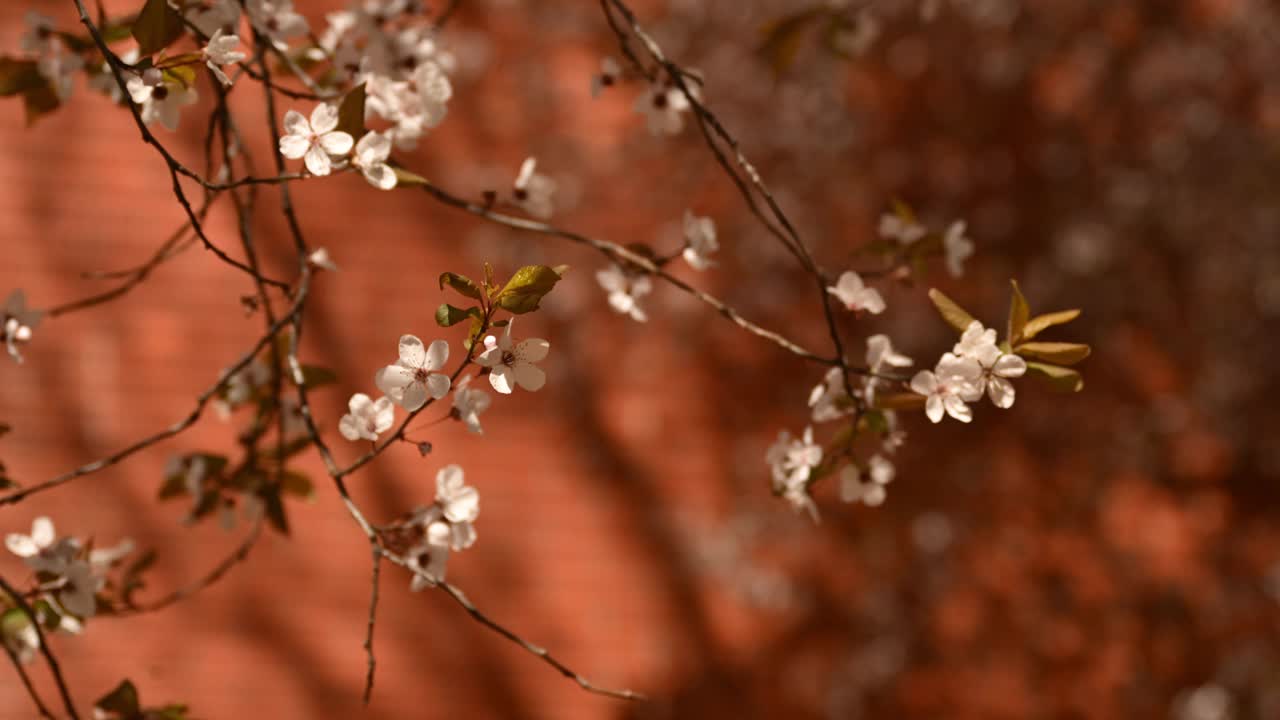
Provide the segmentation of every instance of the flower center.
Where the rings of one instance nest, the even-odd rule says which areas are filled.
[[[425,383],[429,375],[428,371],[424,368],[417,368],[414,373],[414,379],[416,382]]]
[[[502,357],[502,362],[504,365],[511,366],[514,364],[517,358],[513,351],[508,350],[503,352]]]
[[[153,89],[152,96],[154,99],[162,101],[167,98],[169,91],[165,85],[161,84]]]
[[[668,106],[667,94],[664,92],[654,96],[652,104],[656,108],[662,109]]]

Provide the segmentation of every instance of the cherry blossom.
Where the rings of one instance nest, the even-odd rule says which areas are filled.
[[[963,275],[963,262],[974,254],[975,244],[966,236],[966,222],[959,220],[952,223],[943,235],[943,246],[946,266],[950,275],[954,277],[959,277]]]
[[[454,389],[453,407],[452,414],[463,423],[470,432],[477,434],[482,434],[479,417],[490,405],[492,399],[489,394],[478,388],[471,388],[470,384],[474,376],[467,376],[458,382]]]
[[[474,544],[477,538],[473,525],[479,513],[479,495],[475,488],[466,485],[462,468],[457,465],[449,465],[438,471],[436,479],[437,486],[435,504],[418,512],[415,522],[424,528],[424,541],[409,552],[409,564],[411,569],[427,575],[416,574],[411,581],[411,590],[418,591],[444,579],[449,551],[462,551]]]
[[[127,80],[126,88],[133,102],[141,106],[141,118],[146,125],[159,121],[167,130],[176,131],[180,122],[181,108],[195,103],[198,98],[194,88],[186,87],[180,82],[166,76],[157,68],[149,68],[140,75],[134,75]]]
[[[355,145],[352,163],[361,170],[366,180],[373,186],[383,190],[393,189],[397,183],[397,176],[387,162],[392,146],[390,139],[379,132],[369,132]]]
[[[842,501],[850,503],[861,502],[869,506],[880,506],[886,498],[886,486],[894,478],[895,468],[891,462],[878,454],[869,459],[867,478],[864,482],[861,470],[854,464],[848,465],[842,469],[840,476],[840,496]]]
[[[683,222],[684,236],[686,245],[682,252],[682,256],[689,265],[697,270],[704,270],[716,264],[708,257],[719,249],[714,222],[710,217],[696,217],[686,209]]]
[[[811,409],[811,417],[814,422],[825,422],[835,420],[852,412],[852,407],[849,393],[846,387],[843,370],[839,367],[832,367],[827,372],[822,383],[813,388],[808,399],[808,404]]]
[[[485,349],[476,359],[477,364],[490,369],[489,378],[491,386],[499,393],[511,395],[516,385],[528,391],[536,391],[545,385],[545,372],[534,364],[545,358],[549,351],[549,341],[532,337],[515,344],[510,337],[513,321],[509,321],[501,337],[486,336],[484,340]]]
[[[974,359],[945,353],[933,371],[922,370],[911,379],[910,386],[913,391],[926,397],[926,414],[932,422],[939,423],[945,414],[965,423],[972,421],[972,410],[965,404],[966,398],[974,398],[982,392],[976,388],[982,374],[982,369]]]
[[[202,51],[206,64],[223,85],[228,87],[232,85],[231,79],[226,75],[221,66],[236,63],[247,59],[246,53],[237,50],[240,40],[235,34],[224,34],[223,28],[218,28],[210,38],[206,46]]]
[[[248,0],[245,6],[251,23],[257,31],[267,36],[278,50],[284,50],[288,48],[287,40],[296,37],[305,36],[308,31],[308,24],[305,18],[295,11],[292,0]]]
[[[292,159],[303,158],[308,171],[314,176],[327,176],[331,171],[332,166],[330,155],[341,156],[351,152],[354,142],[350,134],[336,130],[338,123],[338,111],[334,106],[322,103],[315,107],[309,120],[296,110],[289,110],[284,117],[284,127],[286,134],[279,140],[279,150],[284,157]]]
[[[981,372],[970,396],[965,399],[971,402],[977,400],[985,389],[992,403],[1003,410],[1013,406],[1016,392],[1008,379],[1022,377],[1028,368],[1024,359],[1012,353],[1004,353],[996,343],[996,330],[986,329],[976,319],[966,329],[953,351],[957,356],[972,359],[980,366]]]
[[[18,344],[24,344],[30,341],[35,327],[39,324],[43,313],[27,308],[25,292],[21,289],[16,289],[8,297],[3,308],[0,312],[0,335],[3,339],[9,356],[19,363],[23,363],[23,357],[18,349]]]
[[[654,136],[667,135],[675,135],[681,132],[684,126],[684,114],[692,107],[681,89],[665,84],[656,84],[651,86],[637,98],[634,104],[634,110],[645,116],[649,133]]]
[[[9,551],[32,564],[32,559],[38,558],[49,551],[54,547],[56,536],[54,524],[48,516],[39,516],[33,521],[30,536],[19,533],[11,533],[5,536],[5,545]]]
[[[865,311],[875,314],[880,314],[885,310],[886,304],[878,290],[865,286],[861,278],[856,272],[846,271],[840,275],[836,285],[827,287],[828,292],[835,296],[845,305],[846,309],[853,311]]]
[[[615,85],[621,74],[621,68],[617,61],[612,57],[607,56],[601,60],[600,69],[600,73],[592,76],[590,88],[590,92],[592,99],[597,98],[604,89]]]
[[[191,24],[203,35],[211,38],[220,31],[227,35],[235,35],[239,24],[241,13],[239,4],[234,0],[214,0],[206,6],[198,4],[187,10],[187,17]]]
[[[614,264],[605,269],[597,271],[596,276],[598,283],[608,294],[609,305],[616,312],[628,315],[637,322],[647,322],[647,315],[639,304],[639,298],[651,292],[653,284],[647,275],[631,275],[618,265]]]
[[[801,439],[793,439],[787,431],[780,431],[777,441],[766,451],[766,461],[770,466],[775,491],[784,494],[790,489],[807,484],[813,468],[822,461],[823,448],[813,442],[813,428],[807,426]]]
[[[96,576],[89,562],[81,560],[74,560],[66,567],[61,579],[62,584],[57,593],[57,598],[62,607],[79,618],[90,618],[96,613],[96,593],[103,584],[102,579]]]
[[[902,245],[909,245],[918,241],[926,235],[927,231],[925,227],[913,219],[906,218],[896,213],[886,213],[881,216],[878,229],[881,237],[895,240]]]
[[[523,162],[513,186],[513,202],[534,217],[545,219],[553,214],[553,197],[556,190],[556,182],[549,177],[536,172],[536,158],[530,157]]]
[[[367,394],[355,393],[349,400],[349,412],[340,419],[339,430],[343,437],[351,441],[363,440],[376,441],[379,434],[389,429],[394,422],[394,409],[392,401],[389,397],[381,397],[374,401]]]
[[[395,403],[411,412],[418,410],[426,403],[428,395],[435,400],[448,393],[451,383],[448,376],[434,371],[443,367],[449,357],[449,345],[443,340],[434,340],[429,347],[425,347],[420,339],[412,335],[403,335],[399,342],[399,359],[396,364],[389,365],[378,371],[375,377],[375,385]]]

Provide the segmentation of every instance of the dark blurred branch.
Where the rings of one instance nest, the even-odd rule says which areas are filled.
[[[373,645],[380,580],[382,552],[380,545],[374,543],[372,547],[372,563],[370,599],[366,635],[364,646],[367,656],[367,671],[362,700],[367,707],[371,698],[375,678],[376,662]]]
[[[1,643],[6,653],[11,660],[25,688],[37,709],[41,717],[50,720],[55,720],[55,717],[49,710],[33,685],[26,671],[16,653],[5,643]]]
[[[184,600],[213,585],[229,572],[235,565],[246,560],[250,552],[260,537],[263,521],[260,516],[254,522],[248,535],[234,550],[207,574],[186,586],[173,591],[156,601],[128,606],[116,611],[116,615],[131,615],[158,611]]]
[[[24,597],[2,577],[0,577],[0,588],[8,594],[27,617],[36,633],[40,651],[47,663],[53,676],[68,716],[74,720],[79,720],[79,716],[58,663],[50,648],[37,615]]]

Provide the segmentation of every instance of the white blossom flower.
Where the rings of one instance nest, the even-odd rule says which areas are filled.
[[[647,315],[639,303],[639,298],[651,292],[653,284],[647,275],[631,275],[618,265],[614,264],[605,269],[597,271],[596,276],[598,283],[608,294],[609,305],[616,312],[628,315],[634,320],[640,322],[647,322]]]
[[[198,100],[194,87],[187,87],[177,80],[167,77],[159,69],[149,68],[140,75],[134,75],[127,80],[126,88],[133,102],[141,106],[141,118],[146,125],[157,121],[169,131],[176,131],[179,125],[182,107],[194,104]]]
[[[663,84],[654,84],[645,90],[636,100],[633,107],[635,111],[645,116],[649,133],[654,136],[667,135],[675,135],[681,132],[684,126],[684,115],[692,106],[680,88]]]
[[[27,27],[27,31],[23,35],[20,42],[21,50],[26,53],[33,53],[42,55],[49,51],[56,37],[54,33],[55,28],[53,19],[33,10],[28,10],[24,16],[24,23]]]
[[[7,298],[3,309],[0,313],[0,336],[4,340],[8,354],[18,363],[23,363],[23,358],[18,349],[18,344],[24,344],[30,341],[35,327],[39,324],[43,313],[27,308],[25,292],[21,289],[15,289]]]
[[[295,11],[292,0],[248,0],[246,7],[251,24],[260,32],[267,36],[277,49],[284,50],[288,48],[287,39],[303,36],[308,33],[308,24],[305,18]]]
[[[821,462],[823,455],[823,448],[813,442],[813,427],[807,427],[801,439],[792,439],[787,431],[780,431],[777,441],[766,451],[766,462],[770,465],[775,491],[784,492],[789,487],[806,484],[811,476],[812,469]]]
[[[102,548],[97,548],[90,550],[88,557],[89,564],[96,575],[101,576],[135,550],[136,546],[133,540],[129,538],[124,538],[114,546]]]
[[[379,434],[389,429],[394,422],[394,409],[392,401],[389,397],[381,397],[375,401],[365,394],[356,392],[349,400],[349,412],[342,417],[339,424],[339,430],[343,437],[350,441],[362,439],[376,441]]]
[[[963,264],[966,259],[973,255],[975,247],[973,241],[966,236],[966,222],[959,220],[952,223],[943,235],[943,246],[945,257],[945,261],[949,274],[954,277],[959,277],[963,275]]]
[[[615,85],[621,73],[621,68],[616,60],[610,56],[606,56],[601,61],[600,66],[601,70],[599,74],[593,75],[591,79],[590,92],[593,99],[598,97],[604,88],[611,87]]]
[[[454,387],[453,414],[457,419],[463,422],[469,431],[476,434],[482,434],[479,416],[491,405],[491,398],[489,394],[478,388],[469,387],[474,376],[466,376]]]
[[[425,126],[429,128],[438,125],[445,117],[447,110],[447,102],[451,99],[453,92],[451,83],[443,68],[436,62],[427,60],[416,67],[413,74],[413,82],[418,94]]]
[[[33,522],[30,536],[19,533],[9,533],[5,539],[5,545],[10,552],[27,561],[40,556],[53,548],[56,537],[55,529],[52,520],[46,516],[39,516]]]
[[[865,311],[875,314],[880,314],[885,310],[886,304],[880,293],[874,288],[865,286],[861,278],[856,272],[848,271],[841,274],[835,286],[828,286],[827,290],[841,301],[849,311]]]
[[[415,572],[410,584],[411,591],[416,592],[445,580],[450,544],[451,533],[448,523],[436,521],[426,524],[424,542],[411,550],[407,557],[409,568]]]
[[[479,496],[476,488],[465,485],[464,472],[460,466],[453,464],[439,469],[436,480],[437,485],[436,500],[440,507],[445,518],[452,524],[472,523],[479,514]],[[462,546],[454,549],[464,549]]]
[[[326,249],[322,247],[310,253],[307,260],[312,266],[331,271],[338,271],[338,267]]]
[[[549,177],[536,172],[536,158],[530,157],[524,160],[519,173],[513,185],[513,202],[534,217],[545,219],[553,214],[553,199],[556,189],[556,182]]]
[[[855,465],[851,464],[842,469],[840,479],[840,497],[845,503],[862,502],[869,506],[880,506],[886,498],[886,485],[891,482],[895,474],[893,463],[879,455],[870,458],[868,470],[869,480],[863,481],[861,470]]]
[[[996,329],[984,329],[979,321],[974,320],[969,326],[953,349],[955,355],[975,361],[980,367],[981,373],[970,396],[964,399],[971,402],[978,399],[985,389],[992,403],[1005,410],[1013,405],[1016,392],[1008,379],[1020,377],[1025,374],[1027,367],[1025,360],[1017,355],[1003,352],[996,343]]]
[[[502,394],[511,394],[516,384],[528,391],[536,391],[545,385],[545,372],[534,364],[545,358],[549,351],[549,343],[546,339],[534,338],[526,339],[517,344],[513,343],[511,336],[513,321],[509,321],[502,336],[498,337],[491,335],[485,337],[484,342],[485,349],[476,359],[477,364],[490,369],[489,380],[493,389]]]
[[[231,34],[224,34],[223,28],[218,28],[210,38],[208,43],[202,51],[206,64],[223,85],[228,87],[232,85],[231,79],[226,75],[221,66],[241,62],[247,58],[247,54],[237,50],[240,42],[238,36]]]
[[[939,423],[946,413],[958,421],[969,423],[972,419],[972,410],[965,404],[966,398],[974,398],[982,392],[976,388],[982,374],[982,368],[974,359],[946,353],[941,358],[934,371],[922,370],[913,377],[910,386],[913,391],[926,397],[926,414],[932,422]]]
[[[371,131],[362,137],[355,146],[352,163],[361,170],[366,180],[373,186],[383,190],[393,189],[397,183],[397,177],[394,171],[387,163],[392,146],[390,139],[381,133]]]
[[[881,216],[879,223],[879,234],[886,239],[895,239],[902,245],[909,245],[922,239],[927,233],[926,228],[915,220],[906,218],[896,213],[886,213]]]
[[[219,31],[227,35],[236,35],[241,13],[239,4],[234,0],[214,0],[206,5],[197,4],[187,10],[187,18],[190,22],[203,36],[212,37]]]
[[[909,357],[895,351],[889,337],[883,334],[868,336],[867,343],[866,361],[870,372],[879,373],[887,366],[894,367],[908,367],[913,364],[913,360]]]
[[[837,419],[851,413],[850,395],[846,388],[843,371],[840,367],[831,367],[824,377],[823,382],[813,388],[808,399],[808,404],[811,409],[811,417],[814,422],[825,422]]]
[[[399,359],[396,364],[389,365],[378,371],[375,377],[375,385],[394,402],[412,413],[425,405],[428,395],[437,400],[448,393],[451,383],[449,377],[441,373],[432,372],[443,367],[447,361],[449,353],[448,343],[443,340],[434,340],[428,348],[415,336],[406,334],[399,339]]]
[[[279,140],[279,150],[284,157],[292,159],[303,158],[308,171],[315,176],[327,176],[331,171],[332,165],[330,155],[343,156],[352,150],[354,142],[350,134],[336,130],[338,123],[338,110],[331,105],[321,103],[313,110],[309,120],[295,110],[289,110],[284,117],[284,127],[286,134]]]
[[[95,69],[88,73],[88,86],[92,89],[109,97],[114,102],[118,103],[122,101],[125,95],[116,79],[109,63],[103,61],[95,65]],[[138,62],[139,56],[138,49],[134,47],[118,56],[123,64],[130,66]]]
[[[681,255],[689,265],[697,270],[704,270],[716,264],[708,257],[719,249],[714,221],[708,217],[696,217],[686,209],[683,222],[685,245]]]

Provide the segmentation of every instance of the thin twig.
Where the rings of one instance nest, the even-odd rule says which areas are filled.
[[[134,604],[118,610],[115,614],[122,616],[154,612],[168,607],[184,600],[215,584],[237,564],[245,561],[260,537],[263,521],[260,516],[254,522],[248,535],[234,550],[208,573],[190,584],[172,591],[158,600],[146,603]]]
[[[24,597],[2,577],[0,577],[0,588],[10,595],[18,606],[27,616],[36,633],[40,651],[46,661],[53,676],[61,697],[65,710],[72,720],[79,720],[79,716],[57,660],[49,646],[37,615]]]
[[[50,720],[55,720],[54,716],[49,710],[33,685],[21,661],[13,649],[11,649],[7,643],[0,643],[11,660],[24,686],[36,707],[41,717]]]
[[[376,662],[373,645],[377,607],[379,598],[379,591],[382,553],[381,546],[375,543],[371,546],[372,558],[371,587],[366,636],[363,646],[367,655],[367,670],[363,698],[363,704],[367,706],[370,701],[374,685]]]

